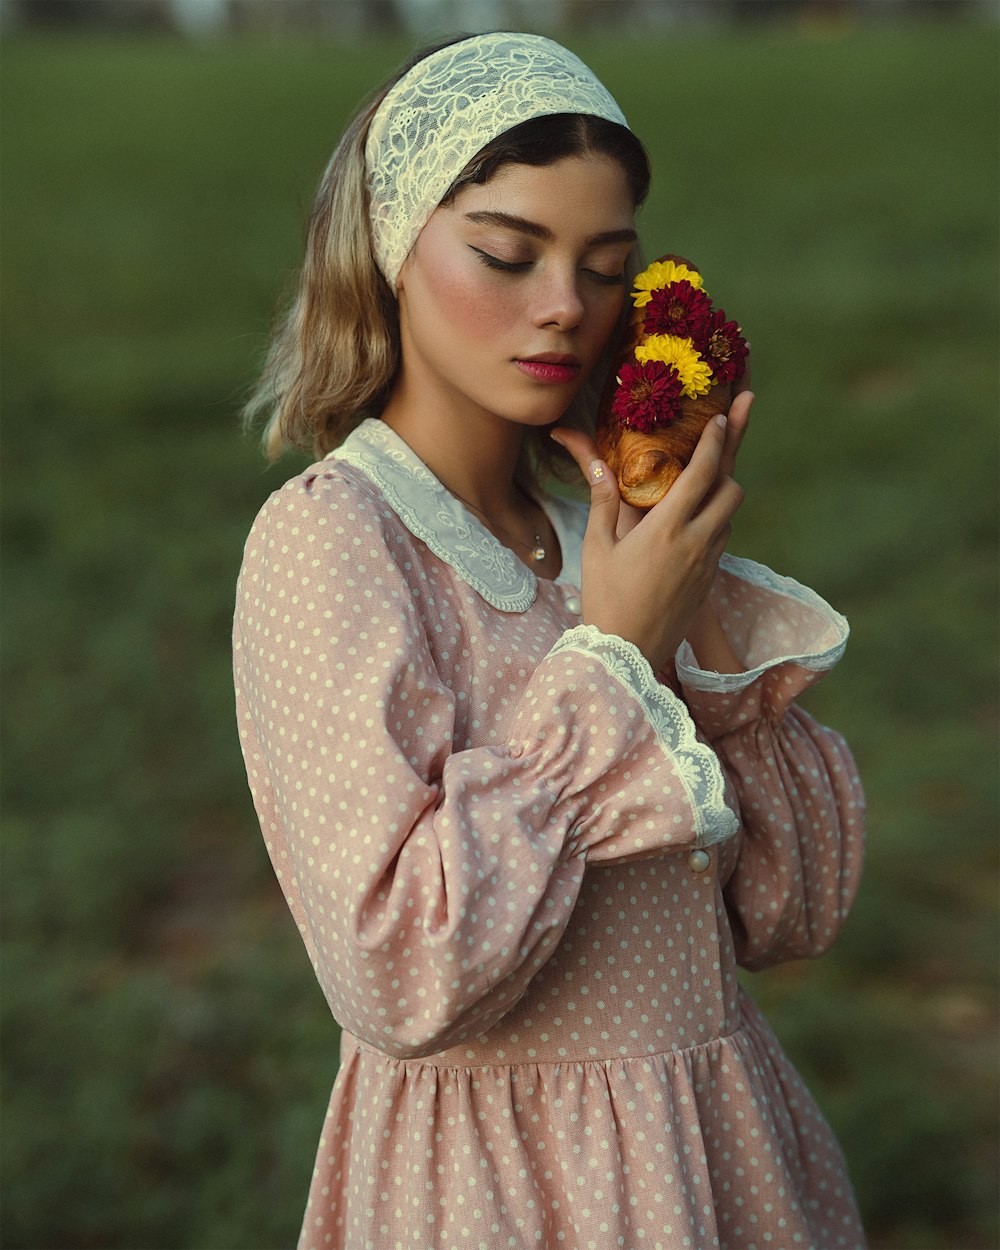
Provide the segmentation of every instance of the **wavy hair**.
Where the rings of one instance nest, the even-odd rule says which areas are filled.
[[[401,362],[396,298],[375,262],[371,239],[364,149],[369,125],[385,94],[414,64],[455,39],[421,49],[363,105],[347,127],[322,176],[309,219],[304,258],[295,295],[278,320],[262,373],[243,410],[245,424],[252,427],[263,416],[262,444],[269,459],[275,459],[287,448],[300,448],[321,456],[335,448],[364,417],[379,415],[390,394]],[[565,157],[595,154],[614,158],[624,169],[636,208],[645,200],[650,180],[649,161],[641,142],[627,128],[603,119],[581,114],[558,114],[524,121],[486,145],[458,176],[441,202],[449,203],[467,186],[484,184],[502,167],[513,164],[550,165]],[[572,477],[573,461],[540,430],[528,431],[526,472],[536,479],[553,472],[562,477]],[[608,371],[615,336],[564,416],[566,423],[591,429],[596,405]],[[635,247],[625,267],[628,283],[643,266]]]

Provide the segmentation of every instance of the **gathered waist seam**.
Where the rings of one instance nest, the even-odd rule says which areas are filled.
[[[541,1068],[584,1067],[607,1066],[614,1063],[665,1058],[690,1054],[733,1039],[748,1031],[744,1023],[729,1032],[683,1048],[629,1055],[607,1056],[596,1058],[567,1058],[539,1060],[528,1059],[511,1062],[479,1063],[475,1062],[438,1064],[432,1062],[434,1055],[404,1059],[398,1059],[365,1043],[353,1035],[349,1035],[356,1049],[373,1057],[403,1068],[415,1067],[432,1068],[443,1071],[460,1071],[510,1069],[528,1067]]]

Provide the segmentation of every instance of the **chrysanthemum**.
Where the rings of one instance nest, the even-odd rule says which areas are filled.
[[[714,382],[727,382],[741,378],[745,371],[745,363],[749,350],[738,323],[734,321],[727,321],[725,311],[721,309],[714,312],[707,325],[700,348],[711,369]]]
[[[667,334],[696,340],[705,331],[712,312],[711,302],[705,292],[694,287],[688,279],[681,279],[666,287],[653,290],[644,312],[643,329],[646,334]]]
[[[706,394],[713,384],[712,370],[693,345],[691,339],[668,335],[653,335],[635,349],[636,359],[641,362],[659,361],[675,369],[680,380],[683,396],[694,397]]]
[[[645,363],[623,365],[617,377],[618,384],[611,408],[612,414],[621,422],[632,429],[645,433],[673,419],[678,414],[678,403],[681,393],[681,382],[676,369],[659,361],[652,361]]]
[[[655,261],[636,277],[632,296],[635,307],[644,307],[650,300],[652,291],[667,286],[676,281],[687,280],[695,289],[702,289],[703,281],[701,274],[685,265],[669,261]]]

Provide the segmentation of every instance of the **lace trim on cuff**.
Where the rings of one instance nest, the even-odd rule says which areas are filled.
[[[724,694],[741,692],[749,687],[768,671],[786,663],[793,663],[814,672],[825,672],[833,668],[842,658],[850,632],[847,620],[814,591],[791,578],[779,575],[766,566],[748,559],[724,555],[720,564],[726,571],[741,579],[778,595],[793,599],[814,611],[821,620],[823,628],[817,629],[820,643],[829,640],[829,645],[812,652],[777,656],[741,673],[718,673],[701,669],[689,643],[685,640],[678,649],[676,661],[678,679],[686,686],[694,690]]]
[[[670,757],[684,786],[696,820],[698,845],[717,843],[735,834],[738,828],[738,819],[724,802],[724,779],[718,758],[712,748],[698,740],[694,724],[684,704],[666,687],[657,682],[650,665],[635,645],[615,635],[605,634],[594,625],[580,625],[566,631],[548,653],[550,657],[566,651],[583,652],[595,659],[614,677],[631,691],[653,726],[663,753]]]

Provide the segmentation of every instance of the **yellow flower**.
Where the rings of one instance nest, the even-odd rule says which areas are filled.
[[[680,380],[683,395],[691,398],[708,393],[713,382],[711,368],[694,347],[691,339],[668,335],[653,335],[634,349],[637,362],[659,361],[674,368]]]
[[[694,289],[703,289],[703,280],[701,274],[684,265],[669,261],[655,261],[637,276],[634,283],[635,289],[632,296],[635,307],[644,307],[650,300],[652,291],[666,286],[674,282],[686,279]]]

